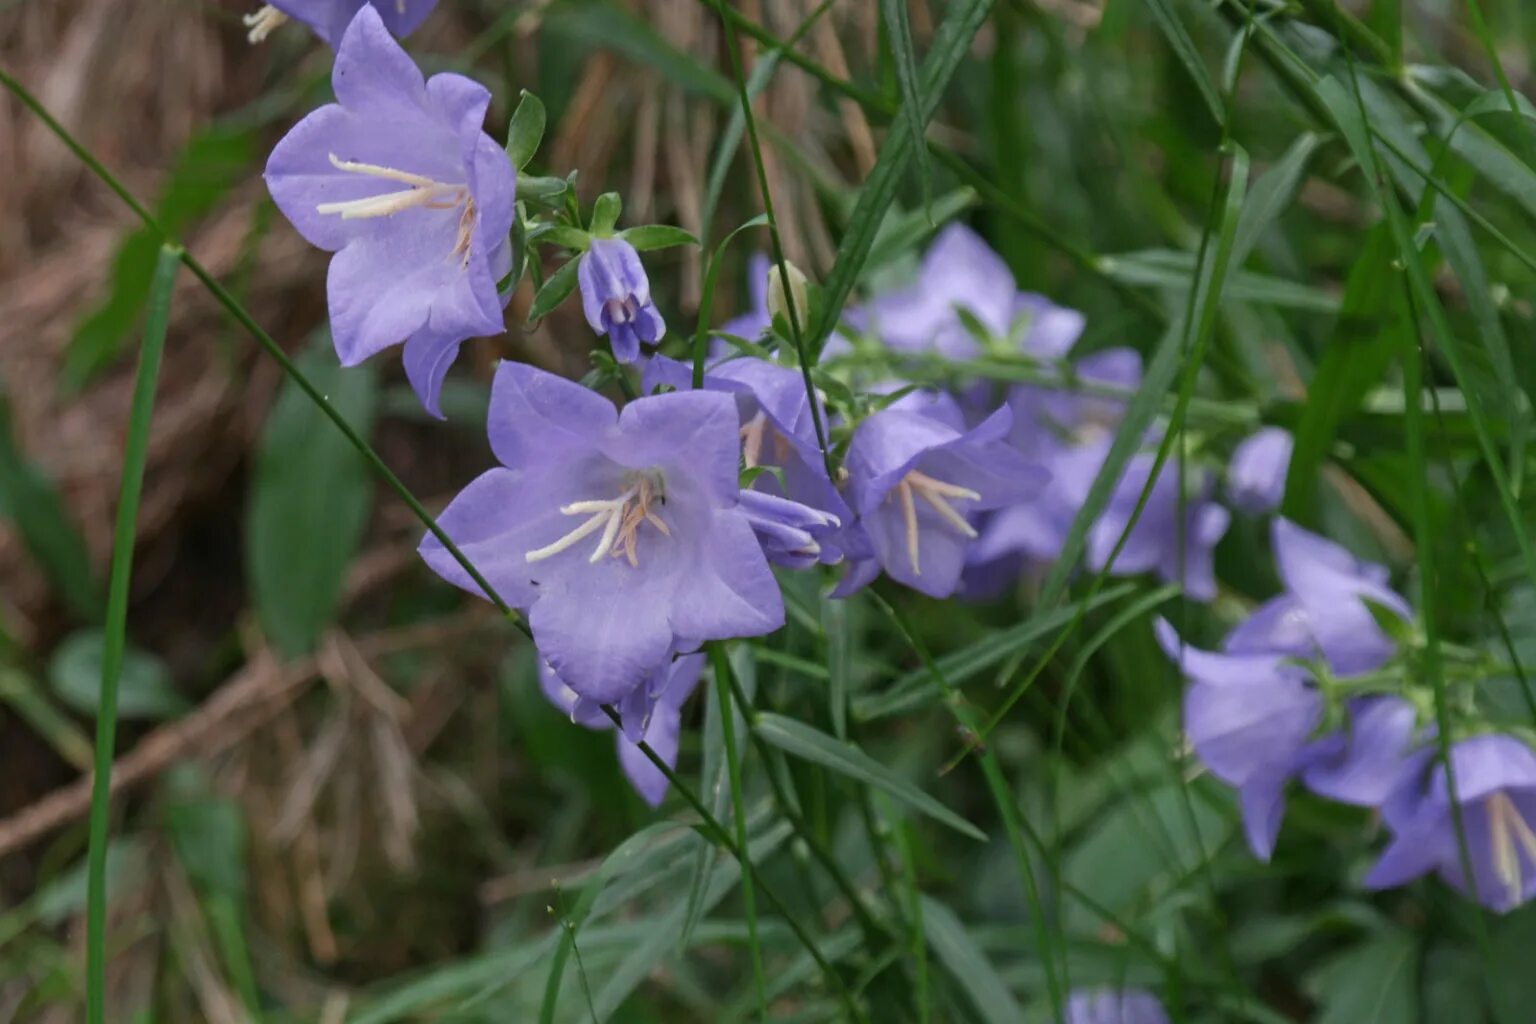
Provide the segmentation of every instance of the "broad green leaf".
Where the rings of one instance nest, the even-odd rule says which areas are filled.
[[[928,943],[955,983],[964,992],[986,1024],[1025,1024],[1026,1019],[1020,1005],[981,947],[967,931],[959,917],[947,905],[925,895],[920,898],[923,929]]]
[[[1536,972],[1531,969],[1530,951],[1536,947],[1536,904],[1527,903],[1496,923],[1492,929],[1488,961],[1480,965],[1486,977],[1487,990],[1491,999],[1494,1019],[1500,1024],[1526,1024],[1530,1017],[1531,1007],[1536,1004]],[[1438,1024],[1438,1019],[1426,1023]]]
[[[296,385],[288,383],[282,388],[263,428],[256,459],[246,520],[246,565],[254,605],[265,633],[285,655],[294,656],[310,651],[336,612],[346,571],[361,540],[372,502],[373,480],[359,454]],[[303,373],[364,438],[370,432],[376,397],[375,374],[370,364],[346,370],[337,364],[328,339],[322,333],[296,361]]]
[[[537,151],[544,135],[546,124],[546,114],[544,104],[537,96],[526,90],[522,90],[519,102],[509,123],[506,145],[506,153],[514,168],[519,171],[525,168]]]
[[[971,838],[984,841],[985,834],[908,781],[873,759],[851,744],[842,742],[798,721],[763,711],[752,724],[753,731],[766,742],[793,755],[820,765],[837,773],[876,787],[898,801]]]
[[[647,251],[686,245],[697,246],[699,243],[697,238],[684,229],[668,225],[654,224],[633,227],[620,232],[618,237],[629,243],[638,251]]]
[[[221,797],[189,794],[176,796],[165,804],[164,812],[167,830],[181,865],[198,890],[206,895],[221,895],[237,900],[243,898],[247,884],[246,845],[246,823],[239,806],[234,801]]]
[[[528,322],[532,325],[541,320],[556,308],[577,288],[580,257],[573,256],[558,268],[544,283],[537,293],[528,313]]]
[[[1413,934],[1399,929],[1389,929],[1382,932],[1332,958],[1307,978],[1307,986],[1320,1008],[1315,1024],[1416,1024],[1420,1020],[1418,978],[1419,942]]]
[[[189,709],[189,703],[175,688],[165,664],[152,655],[129,647],[124,650],[118,686],[118,714],[123,718],[160,720],[177,717]],[[94,716],[98,710],[104,651],[104,638],[99,630],[82,630],[67,637],[55,651],[49,664],[49,680],[54,693],[68,706],[83,714]]]

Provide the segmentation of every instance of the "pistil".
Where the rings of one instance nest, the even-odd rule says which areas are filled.
[[[664,536],[671,536],[670,527],[650,508],[653,500],[662,501],[658,486],[650,476],[642,476],[616,498],[578,501],[562,506],[559,512],[569,516],[584,515],[588,517],[585,522],[550,544],[526,553],[525,560],[530,563],[544,560],[565,551],[597,531],[602,530],[597,546],[587,560],[592,564],[598,563],[605,557],[624,557],[632,567],[638,567],[637,534],[641,524],[648,523]]]
[[[914,575],[920,575],[920,535],[917,518],[916,499],[923,500],[954,530],[968,539],[976,539],[977,532],[951,504],[951,500],[980,500],[981,495],[974,490],[936,479],[916,470],[910,470],[893,490],[900,503],[905,528],[907,553]]]
[[[324,215],[338,215],[344,220],[384,217],[416,208],[449,210],[462,208],[455,244],[450,256],[461,256],[466,263],[475,223],[475,205],[467,185],[441,182],[426,176],[372,163],[339,159],[335,154],[329,154],[329,162],[339,170],[407,185],[405,189],[357,199],[317,204],[316,211]]]

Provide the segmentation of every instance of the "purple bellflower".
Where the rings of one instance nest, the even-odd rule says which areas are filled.
[[[1450,749],[1450,765],[1473,877],[1469,885],[1464,875],[1445,764],[1435,761],[1412,799],[1385,817],[1395,836],[1363,882],[1367,887],[1379,889],[1398,886],[1431,871],[1496,912],[1505,913],[1536,895],[1536,755],[1525,743],[1509,735],[1486,734],[1459,741]]]
[[[439,525],[505,602],[526,613],[535,643],[558,676],[581,696],[603,704],[621,699],[676,651],[690,651],[706,640],[767,634],[784,623],[783,599],[738,495],[738,410],[729,396],[710,392],[672,393],[637,399],[618,411],[607,399],[575,383],[525,365],[503,362],[493,381],[488,431],[493,451],[501,464],[472,481],[439,516]],[[430,566],[447,580],[476,594],[481,589],[433,535],[419,549]]]
[[[1248,844],[1261,860],[1270,859],[1284,810],[1284,791],[1288,782],[1306,764],[1309,741],[1323,715],[1323,702],[1304,669],[1287,661],[1283,655],[1212,653],[1185,645],[1165,619],[1155,623],[1158,642],[1189,682],[1183,701],[1184,730],[1195,753],[1215,777],[1237,789]]]
[[[579,257],[578,278],[584,314],[593,332],[608,336],[615,360],[626,365],[639,357],[641,344],[654,345],[664,337],[665,325],[651,298],[648,279],[636,249],[621,238],[591,238],[588,250]]]
[[[243,18],[251,44],[260,42],[274,30],[290,19],[304,23],[329,46],[336,49],[356,14],[365,6],[373,6],[390,33],[397,38],[404,38],[418,27],[436,5],[437,0],[273,0],[255,12]]]
[[[340,361],[349,367],[403,340],[405,371],[426,408],[437,416],[440,385],[463,340],[505,330],[497,282],[511,267],[509,239],[516,175],[502,148],[481,129],[491,94],[476,82],[448,72],[426,79],[390,35],[374,6],[363,6],[343,35],[332,74],[337,101],[307,115],[277,144],[267,164],[264,177],[278,207],[308,242],[334,253],[326,279],[332,336]]]
[[[1346,676],[1373,670],[1389,660],[1397,646],[1377,622],[1366,603],[1367,599],[1408,621],[1413,615],[1407,603],[1387,585],[1388,572],[1384,567],[1362,562],[1338,545],[1277,516],[1271,527],[1272,546],[1285,592],[1261,605],[1252,616],[1229,634],[1224,647],[1230,653],[1282,653],[1301,658],[1323,658],[1335,674]]]
[[[1070,995],[1065,1010],[1065,1024],[1168,1024],[1168,1018],[1160,1001],[1150,993],[1139,989],[1090,989],[1073,991]]]
[[[1227,472],[1228,496],[1234,507],[1251,514],[1264,514],[1276,510],[1282,502],[1289,465],[1294,445],[1292,434],[1280,427],[1265,427],[1242,441],[1234,450]]]
[[[1309,790],[1331,800],[1363,807],[1382,808],[1402,790],[1405,777],[1420,769],[1432,750],[1421,742],[1430,734],[1418,728],[1416,712],[1408,701],[1392,696],[1357,698],[1346,703],[1347,725],[1314,741],[1303,758],[1302,780]]]
[[[896,581],[934,597],[947,597],[958,588],[968,549],[979,535],[970,518],[973,513],[1029,500],[1048,483],[1049,472],[1006,443],[1012,420],[1006,405],[976,427],[966,430],[958,405],[948,396],[913,393],[865,419],[856,428],[845,459],[851,502],[872,544],[873,557],[855,560],[838,593],[843,596],[871,581],[881,568]]]
[[[671,768],[676,766],[681,726],[681,709],[697,686],[705,655],[693,653],[659,665],[619,703],[618,710],[624,728],[615,737],[620,764],[635,791],[653,808],[660,804],[668,788],[669,782],[637,745],[643,741]],[[575,690],[565,684],[541,658],[539,665],[539,683],[547,699],[579,725],[597,730],[613,729],[613,724],[598,704],[581,697]]]

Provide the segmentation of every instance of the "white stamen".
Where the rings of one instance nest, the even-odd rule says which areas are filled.
[[[907,551],[914,575],[920,574],[919,557],[919,534],[911,483],[905,477],[898,487],[907,537]]]
[[[900,501],[906,533],[907,554],[914,574],[920,574],[920,539],[914,497],[920,497],[953,529],[968,539],[975,539],[979,534],[957,509],[949,504],[950,500],[981,500],[981,495],[974,490],[933,478],[917,470],[910,470],[894,490]]]
[[[766,414],[760,410],[755,416],[740,428],[743,448],[742,456],[745,468],[752,469],[759,465],[766,426]]]
[[[615,499],[596,499],[579,501],[560,506],[562,515],[584,515],[589,517],[582,524],[550,544],[525,553],[525,562],[537,562],[561,553],[597,531],[603,531],[588,560],[590,564],[598,563],[605,557],[624,557],[631,566],[638,566],[637,547],[637,532],[641,523],[649,523],[665,536],[671,537],[671,529],[650,507],[651,500],[658,497],[659,485],[648,476],[643,476]]]
[[[288,15],[269,4],[264,4],[260,9],[242,16],[242,22],[249,30],[247,35],[248,43],[253,45],[264,41],[270,33],[285,24],[289,19]]]
[[[1495,873],[1506,889],[1513,903],[1520,900],[1523,888],[1523,873],[1520,860],[1520,849],[1536,865],[1536,835],[1506,792],[1498,791],[1486,798],[1485,807],[1488,818],[1489,835]]]
[[[426,176],[381,165],[359,161],[343,160],[332,154],[328,154],[330,163],[339,170],[398,183],[409,186],[402,190],[357,199],[317,204],[316,211],[324,215],[338,215],[344,220],[384,217],[415,208],[450,210],[462,208],[456,240],[451,255],[462,256],[466,263],[475,223],[475,204],[467,186],[463,184],[440,182]]]

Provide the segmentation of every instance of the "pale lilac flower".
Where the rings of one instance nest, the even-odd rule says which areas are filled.
[[[1536,756],[1525,743],[1509,735],[1489,734],[1462,740],[1452,746],[1449,759],[1473,877],[1469,884],[1463,872],[1445,765],[1436,761],[1412,799],[1386,818],[1395,836],[1363,882],[1375,889],[1395,887],[1434,870],[1448,883],[1472,895],[1489,908],[1502,914],[1536,896]]]
[[[471,482],[442,513],[437,522],[507,604],[526,613],[536,645],[561,679],[582,696],[605,704],[622,698],[675,650],[692,650],[705,640],[767,634],[783,625],[783,599],[738,495],[738,410],[729,396],[711,392],[672,393],[637,399],[618,412],[607,399],[572,382],[522,364],[503,362],[493,382],[488,433],[500,465]],[[476,594],[481,590],[435,537],[428,535],[419,549],[430,566],[446,579]]]
[[[705,655],[691,654],[668,660],[653,670],[620,702],[617,709],[624,728],[616,734],[617,752],[622,769],[638,794],[652,807],[659,806],[668,788],[668,781],[638,746],[643,741],[672,769],[676,765],[681,725],[681,709],[697,686]],[[563,682],[543,659],[539,659],[539,681],[546,698],[578,724],[596,730],[613,729],[613,723],[599,705],[584,698]]]
[[[1387,569],[1358,560],[1342,547],[1277,516],[1271,527],[1272,547],[1285,592],[1263,604],[1228,636],[1224,649],[1234,653],[1262,652],[1283,653],[1298,657],[1322,657],[1334,673],[1347,676],[1373,670],[1388,661],[1397,646],[1378,623],[1365,602],[1370,601],[1407,621],[1413,616],[1408,604],[1387,585]]]
[[[1303,783],[1314,793],[1343,803],[1372,808],[1383,807],[1430,750],[1424,743],[1431,733],[1418,729],[1416,712],[1409,702],[1399,697],[1383,696],[1354,699],[1348,702],[1346,726],[1313,742],[1308,749],[1301,775]]]
[[[1167,622],[1159,618],[1155,625],[1158,642],[1189,682],[1184,697],[1184,730],[1195,753],[1214,776],[1237,790],[1248,844],[1256,856],[1266,861],[1270,858],[1284,811],[1284,789],[1292,777],[1306,765],[1309,740],[1323,717],[1323,701],[1304,670],[1280,655],[1212,653],[1185,645]]]
[[[1227,473],[1228,497],[1234,507],[1251,514],[1269,513],[1279,507],[1284,496],[1286,479],[1294,444],[1291,433],[1279,427],[1265,427],[1243,441],[1235,448]]]
[[[665,325],[651,298],[649,282],[638,253],[631,244],[619,238],[591,238],[588,250],[579,257],[578,278],[584,314],[593,332],[608,335],[615,361],[631,364],[639,357],[641,344],[656,345],[665,334]]]
[[[437,416],[439,386],[463,339],[504,331],[498,280],[509,271],[515,173],[501,146],[481,129],[491,95],[481,86],[457,74],[444,73],[427,80],[389,34],[374,6],[359,12],[342,38],[332,74],[337,103],[325,105],[304,118],[276,145],[264,175],[275,202],[304,238],[333,253],[327,283],[332,339],[342,364],[350,366],[403,340],[407,373],[425,406]]]
[[[739,504],[748,517],[769,561],[790,568],[806,568],[823,560],[842,526],[838,518],[796,502],[761,491],[748,489],[741,492]]]
[[[971,518],[974,513],[1030,499],[1047,484],[1049,473],[1006,443],[1012,415],[1004,406],[978,426],[968,430],[953,399],[914,392],[864,420],[856,428],[845,459],[851,502],[873,546],[873,558],[858,559],[838,593],[845,594],[870,581],[880,568],[897,581],[934,597],[947,597],[957,589],[968,548],[978,535]]]
[[[289,19],[301,22],[309,27],[328,45],[335,49],[358,12],[365,6],[373,7],[390,33],[397,38],[404,38],[418,27],[436,5],[437,0],[272,0],[257,11],[243,19],[249,30],[248,38],[253,43],[260,42],[273,30]]]
[[[1168,1024],[1168,1018],[1160,1001],[1148,991],[1133,988],[1116,990],[1108,989],[1075,990],[1070,995],[1065,1010],[1065,1024]]]

